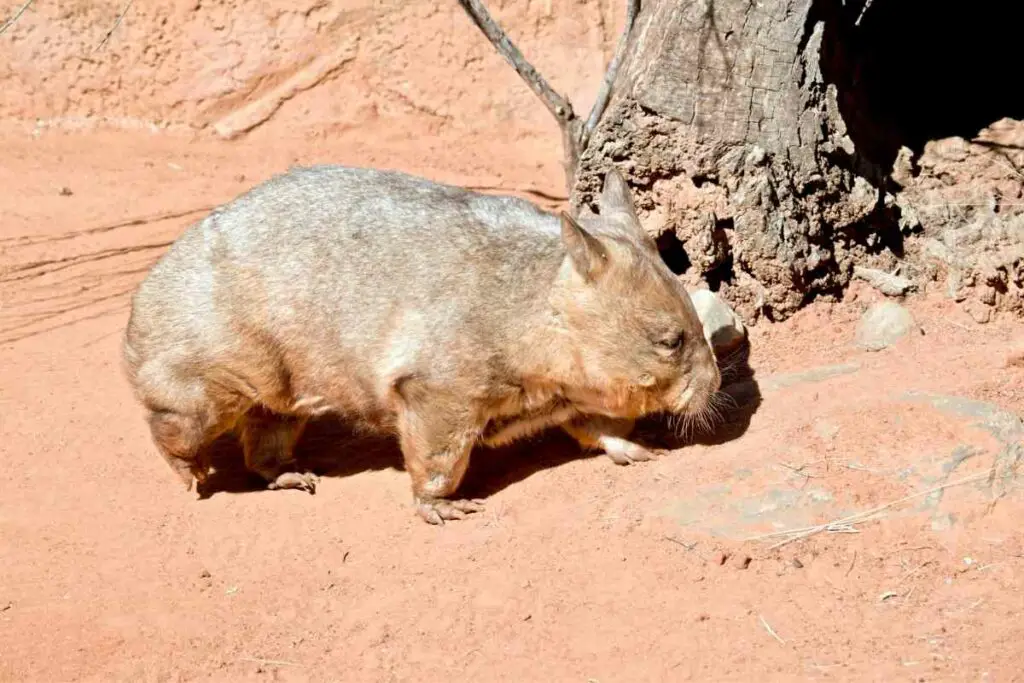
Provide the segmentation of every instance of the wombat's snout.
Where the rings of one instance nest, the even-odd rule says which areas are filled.
[[[721,374],[714,354],[709,345],[702,346],[694,351],[689,372],[684,374],[684,379],[678,386],[676,398],[672,403],[672,412],[677,414],[698,415],[707,411],[714,395],[718,392],[721,385]]]

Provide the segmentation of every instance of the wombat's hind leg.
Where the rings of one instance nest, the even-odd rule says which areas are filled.
[[[314,473],[295,471],[294,448],[305,426],[306,418],[278,415],[259,407],[255,407],[242,418],[241,437],[247,469],[258,474],[267,481],[269,489],[299,489],[314,494],[318,479]]]
[[[458,401],[448,402],[434,398],[411,405],[407,403],[399,413],[400,443],[406,469],[411,475],[416,511],[429,524],[441,525],[446,520],[464,519],[467,515],[484,510],[483,500],[452,500],[447,498],[457,490],[468,467],[472,447],[481,431],[468,425],[467,417]]]
[[[583,448],[600,448],[616,464],[623,465],[652,460],[656,456],[652,452],[640,445],[630,441],[626,438],[633,429],[634,424],[633,420],[617,420],[601,417],[590,417],[576,420],[563,425],[563,429],[579,442]]]

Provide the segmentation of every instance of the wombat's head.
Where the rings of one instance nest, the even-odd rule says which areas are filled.
[[[574,369],[585,389],[574,399],[592,411],[616,417],[638,417],[655,411],[694,417],[704,415],[720,385],[720,372],[689,295],[660,257],[656,245],[640,226],[627,183],[614,169],[606,177],[599,203],[599,216],[585,209],[577,221],[562,213],[561,234],[567,254],[553,301],[575,354]]]

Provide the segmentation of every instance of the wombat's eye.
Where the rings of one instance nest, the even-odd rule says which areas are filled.
[[[656,344],[663,349],[671,351],[675,351],[682,347],[684,340],[684,333],[682,332],[677,333],[679,334],[669,335],[658,340]]]

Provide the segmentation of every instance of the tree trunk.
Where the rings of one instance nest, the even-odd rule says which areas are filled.
[[[921,229],[894,172],[908,165],[910,135],[890,103],[892,82],[880,85],[885,61],[909,45],[886,46],[886,27],[895,20],[868,0],[646,0],[635,23],[610,104],[580,157],[571,196],[574,207],[592,202],[607,168],[613,164],[627,175],[636,192],[645,228],[656,236],[666,261],[692,285],[702,280],[732,303],[746,319],[784,319],[814,298],[840,296],[853,275],[854,264],[891,270],[902,263],[906,236]],[[1021,300],[1024,250],[1008,254],[1010,271],[1003,280],[1019,279],[1014,295]],[[921,23],[933,8],[911,1],[902,18],[917,10]],[[875,1],[891,8],[900,3]]]

